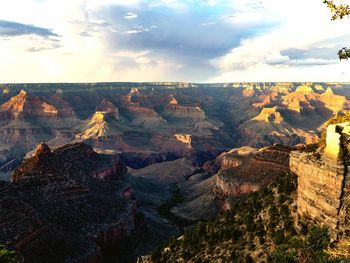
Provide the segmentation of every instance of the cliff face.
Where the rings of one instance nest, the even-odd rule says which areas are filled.
[[[345,233],[350,230],[348,206],[350,205],[349,199],[350,181],[349,167],[345,158],[346,149],[346,145],[349,140],[349,127],[347,123],[346,124],[328,125],[327,132],[326,146],[323,152],[320,154],[300,152],[292,152],[290,158],[290,170],[298,176],[298,197],[297,201],[298,207],[298,215],[302,218],[330,228],[333,238],[339,238]]]
[[[263,148],[258,151],[252,148],[246,148],[234,150],[220,157],[221,159],[221,167],[216,178],[216,185],[224,196],[234,196],[257,191],[264,185],[272,181],[277,177],[289,171],[289,154],[292,148],[280,146],[281,145],[274,145],[274,146]]]
[[[290,157],[290,170],[298,176],[298,197],[297,202],[299,215],[303,218],[311,219],[318,224],[326,226],[332,229],[334,235],[339,229],[339,215],[342,202],[341,201],[343,193],[343,184],[345,171],[345,167],[343,165],[339,165],[323,160],[316,159],[312,154],[293,152]]]
[[[205,114],[199,107],[187,106],[182,106],[174,103],[170,103],[170,104],[166,106],[164,113],[165,116],[171,120],[175,120],[180,121],[186,123],[190,123],[196,124],[201,121],[205,120]]]

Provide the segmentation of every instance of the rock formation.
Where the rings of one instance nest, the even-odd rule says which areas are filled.
[[[286,121],[284,119],[281,108],[275,106],[271,108],[263,108],[259,115],[244,123],[239,126],[239,130],[241,139],[241,145],[248,145],[260,147],[270,145],[276,143],[287,145],[295,145],[299,143],[313,143],[317,142],[318,138],[317,134],[313,134],[311,133],[295,127]],[[250,143],[250,142],[254,141],[254,144]]]
[[[94,139],[95,139],[112,135],[116,135],[120,134],[120,131],[118,131],[117,123],[117,119],[115,117],[115,113],[106,111],[97,111],[85,125],[84,123],[82,130],[84,131],[81,133],[76,135],[76,138],[81,140]]]
[[[117,119],[118,120],[120,116],[119,113],[119,111],[117,107],[115,107],[113,103],[106,99],[102,99],[100,103],[96,108],[96,111],[99,112],[107,112],[113,115],[115,119]]]
[[[18,95],[13,97],[7,102],[3,104],[0,108],[0,119],[8,121],[15,120],[19,120],[17,119],[24,120],[30,118],[41,118],[54,117],[58,116],[58,110],[53,106],[47,103],[42,101],[39,97],[35,96],[28,95],[26,91],[22,90]]]
[[[120,97],[120,107],[124,110],[128,117],[131,121],[133,125],[140,126],[146,128],[158,128],[165,124],[165,120],[154,110],[150,101],[148,97],[140,92],[138,88],[132,88],[130,92],[125,96]]]
[[[184,144],[188,145],[188,147],[191,147],[192,140],[192,136],[189,134],[176,134],[174,135],[176,139],[177,140]]]
[[[200,122],[205,120],[206,117],[204,112],[200,107],[196,106],[185,106],[179,105],[178,101],[176,100],[174,96],[172,96],[171,99],[165,109],[163,113],[166,118],[170,121],[176,121],[187,124],[194,125]]]
[[[0,242],[14,247],[23,255],[26,262],[101,262],[102,253],[106,246],[113,244],[117,246],[126,236],[130,236],[135,230],[137,207],[129,185],[123,181],[123,177],[126,173],[126,167],[117,156],[104,155],[98,154],[88,145],[79,143],[52,150],[45,144],[38,145],[35,155],[25,160],[14,172],[11,177],[11,183],[0,183],[0,217],[1,225]]]
[[[334,114],[342,110],[349,108],[349,101],[343,96],[335,95],[330,87],[322,94],[314,92],[310,85],[304,85],[297,88],[295,92],[292,92],[282,97],[282,103],[290,110],[298,113],[314,111],[324,111],[329,110]]]
[[[316,152],[292,152],[290,159],[290,170],[298,176],[298,197],[297,201],[298,207],[298,213],[301,218],[313,221],[318,224],[330,228],[333,238],[341,237],[345,233],[350,230],[348,214],[350,186],[349,185],[348,158],[346,157],[348,153],[348,143],[350,136],[350,127],[348,123],[341,123],[343,124],[329,125],[327,129],[326,140],[326,146],[324,150],[320,149]]]
[[[224,196],[234,196],[253,192],[258,190],[269,182],[271,182],[278,176],[289,171],[289,153],[291,152],[292,148],[279,145],[275,145],[269,147],[263,148],[258,151],[252,148],[245,148],[233,150],[222,156],[221,157],[221,168],[217,175],[216,184]]]

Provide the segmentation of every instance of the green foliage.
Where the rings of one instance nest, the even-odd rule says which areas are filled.
[[[289,247],[288,245],[284,244],[279,246],[278,246],[275,252],[269,257],[269,261],[273,263],[292,263],[297,262],[296,259],[297,254],[295,249]]]
[[[0,246],[0,262],[3,263],[19,263],[20,261],[18,256],[16,252],[14,251],[8,250],[5,246],[1,245]]]
[[[171,197],[168,201],[157,208],[158,213],[162,216],[165,217],[171,221],[176,225],[179,227],[183,227],[188,225],[192,222],[177,217],[170,212],[171,208],[184,202],[184,198],[181,189],[177,184],[173,184],[170,188],[171,193]]]
[[[171,191],[172,194],[170,200],[158,208],[158,212],[162,215],[166,215],[165,216],[169,214],[170,210],[172,207],[182,203],[184,200],[183,195],[181,191],[181,188],[176,184],[177,185],[173,185]]]
[[[230,257],[232,262],[253,262],[253,259],[249,253],[243,252],[247,250],[254,252],[258,246],[265,245],[270,245],[272,241],[282,245],[290,235],[295,232],[293,222],[289,208],[292,201],[292,196],[296,189],[296,177],[289,173],[284,174],[286,175],[281,176],[269,187],[264,187],[261,191],[249,194],[242,203],[231,203],[231,210],[226,212],[214,219],[204,222],[199,223],[192,227],[186,229],[182,239],[172,239],[167,246],[168,248],[162,251],[157,250],[152,253],[153,262],[176,262],[180,257],[186,261],[201,262],[209,253],[210,257],[209,262],[213,262],[215,256],[222,258],[221,251],[227,251],[227,257]]]
[[[350,49],[345,47],[341,49],[338,52],[338,56],[340,60],[348,60],[350,57]]]
[[[349,16],[350,14],[350,5],[341,3],[342,4],[336,5],[333,0],[324,0],[323,2],[327,5],[330,10],[332,14],[332,20],[342,19],[346,16]],[[346,60],[350,58],[350,49],[349,49],[345,47],[338,51],[338,56],[340,60]]]
[[[327,229],[313,226],[308,230],[306,237],[301,236],[296,236],[292,239],[290,241],[286,240],[284,244],[279,245],[275,251],[269,256],[269,262],[273,263],[292,262],[317,262],[321,263],[330,262],[336,263],[341,261],[338,259],[334,259],[329,256],[324,250],[329,246],[330,240],[329,235]]]
[[[346,16],[350,15],[350,5],[341,3],[342,4],[336,5],[334,2],[334,0],[324,0],[323,2],[327,5],[330,10],[332,14],[332,20],[342,19]]]
[[[330,262],[335,263],[340,261],[331,258],[325,251],[330,242],[327,230],[322,228],[310,227],[301,224],[302,232],[298,233],[294,226],[294,222],[291,211],[297,188],[297,180],[293,174],[286,173],[269,186],[263,188],[258,192],[247,195],[245,199],[240,202],[231,203],[231,210],[205,222],[200,222],[184,231],[183,237],[178,239],[172,238],[165,247],[159,248],[152,253],[152,259],[154,263],[187,262],[216,262],[219,258],[226,262],[253,262],[257,259],[252,256],[253,252],[260,251],[260,260],[275,263],[312,262]]]

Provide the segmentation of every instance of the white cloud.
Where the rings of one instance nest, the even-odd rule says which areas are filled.
[[[131,12],[127,14],[124,18],[130,20],[136,19],[138,16],[136,13],[133,13]]]
[[[349,33],[350,20],[330,22],[330,12],[320,0],[301,0],[287,1],[265,0],[191,0],[187,1],[165,0],[156,1],[130,0],[76,0],[68,1],[46,0],[2,0],[0,11],[0,19],[31,25],[36,27],[52,29],[54,33],[61,36],[59,42],[32,35],[0,38],[0,56],[5,63],[0,64],[0,82],[107,81],[208,81],[216,82],[257,81],[350,81],[350,62],[339,62],[336,58],[325,58],[312,55],[298,59],[289,57],[282,51],[290,49],[298,49],[307,51],[314,48],[334,49],[340,44],[350,44],[350,38],[344,35]],[[227,53],[213,59],[200,53],[203,58],[192,61],[192,57],[182,61],[173,53],[163,53],[157,50],[150,51],[148,47],[138,50],[127,50],[127,46],[117,52],[111,50],[110,36],[119,33],[118,37],[140,37],[144,34],[159,34],[159,41],[165,40],[178,41],[167,43],[167,47],[185,51],[180,56],[188,56],[189,45],[184,40],[193,38],[194,32],[181,19],[173,28],[184,33],[170,38],[168,32],[162,31],[162,27],[166,21],[160,20],[147,25],[142,24],[143,19],[147,19],[147,13],[142,13],[142,8],[145,3],[151,12],[153,7],[166,6],[165,10],[174,10],[179,14],[188,16],[190,8],[198,8],[195,13],[206,16],[205,20],[198,20],[203,28],[219,30],[218,23],[233,24],[232,34],[227,33],[227,38],[237,35],[233,30],[240,31],[243,26],[249,29],[250,24],[267,22],[272,24],[257,34],[250,34],[240,41],[240,45],[232,48]],[[130,26],[126,28],[121,26],[121,21],[111,22],[110,6],[122,6],[124,11],[121,15],[121,19]],[[197,51],[205,43],[211,43],[219,51],[222,43],[210,38],[209,34],[199,40]],[[197,68],[197,72],[202,72],[203,63],[214,68],[211,73],[208,69],[201,74],[183,73],[189,68]],[[163,42],[157,43],[160,49],[164,47]],[[185,65],[183,61],[191,61],[191,65]]]
[[[349,64],[338,62],[335,50],[333,59],[312,58],[308,58],[297,60],[281,55],[281,51],[291,48],[303,49],[316,48],[316,43],[339,38],[348,32],[350,21],[330,22],[330,15],[327,9],[321,1],[305,1],[301,0],[289,1],[278,1],[266,0],[262,1],[264,9],[273,14],[277,14],[277,16],[283,16],[283,22],[280,28],[256,37],[246,39],[242,41],[240,46],[233,49],[225,55],[210,61],[222,72],[220,75],[210,79],[210,81],[248,81],[253,80],[266,81],[281,80],[286,79],[295,81],[302,80],[326,80],[341,81],[350,80],[349,75],[343,74],[343,68]],[[337,43],[330,43],[332,44],[320,45],[317,48],[330,48],[335,47]],[[350,42],[350,37],[347,37],[348,43]]]

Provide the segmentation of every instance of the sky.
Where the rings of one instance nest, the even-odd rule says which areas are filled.
[[[123,81],[143,82],[164,81],[199,82],[262,82],[285,81],[350,82],[350,61],[338,61],[337,50],[350,44],[350,17],[339,21],[331,21],[331,15],[322,0],[180,0],[48,0],[0,0],[0,83],[58,82],[92,82]]]

